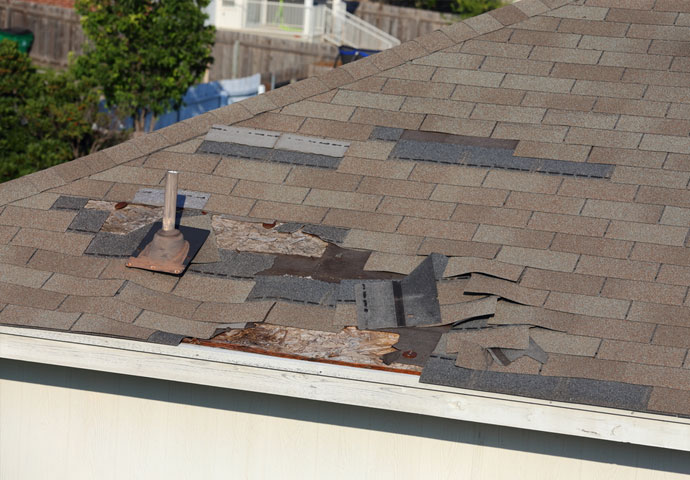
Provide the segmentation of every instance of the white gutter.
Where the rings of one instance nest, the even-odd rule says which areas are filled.
[[[40,363],[241,390],[316,400],[532,430],[679,450],[690,451],[690,420],[651,414],[541,400],[425,384],[419,384],[418,376],[289,359],[187,344],[176,347],[87,335],[0,326],[0,358]]]

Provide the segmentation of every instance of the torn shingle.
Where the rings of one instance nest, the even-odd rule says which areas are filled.
[[[508,302],[498,302],[494,317],[489,320],[489,324],[499,325],[520,324],[525,324],[547,328],[554,330],[567,331],[572,324],[577,321],[576,315],[564,312],[560,312],[537,307],[533,307],[513,304]]]
[[[389,359],[399,363],[422,366],[427,362],[429,357],[436,347],[441,336],[447,328],[392,328],[384,330],[400,335],[397,342],[392,346],[399,351],[399,355]]]
[[[517,281],[525,267],[520,266],[487,259],[472,257],[452,257],[448,259],[448,264],[445,269],[444,273],[444,277],[451,277],[469,274],[470,273],[480,273],[512,281]]]
[[[472,330],[452,331],[448,334],[447,349],[447,353],[457,353],[459,342],[471,342],[479,345],[485,348],[498,348],[527,349],[529,346],[529,326],[510,326],[508,327],[494,327]]]
[[[491,352],[497,360],[499,364],[506,366],[520,358],[526,356],[531,358],[542,364],[546,363],[548,359],[548,354],[536,343],[534,339],[530,337],[529,340],[529,348],[523,349],[497,348],[491,349]]]
[[[519,286],[512,282],[479,274],[472,274],[469,281],[465,287],[465,293],[471,293],[495,295],[522,304],[536,306],[541,306],[546,299],[549,291],[539,290]]]
[[[498,297],[494,296],[484,297],[476,300],[454,304],[443,305],[440,307],[442,324],[449,324],[463,321],[478,317],[493,315],[496,309]]]
[[[256,282],[248,296],[248,300],[279,300],[316,305],[335,306],[337,288],[334,284],[308,278],[289,276],[257,276],[255,280]]]
[[[470,368],[474,370],[485,370],[491,366],[492,360],[490,355],[487,350],[476,343],[462,340],[456,340],[453,343],[452,349],[457,349],[457,355],[455,363],[456,367]],[[451,334],[449,339],[453,338]]]

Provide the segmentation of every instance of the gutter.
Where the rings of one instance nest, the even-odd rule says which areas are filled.
[[[535,399],[419,383],[418,377],[405,374],[312,362],[185,344],[176,347],[114,338],[50,331],[0,326],[0,358],[77,368],[292,397],[439,417],[443,418],[677,450],[690,451],[690,419]]]

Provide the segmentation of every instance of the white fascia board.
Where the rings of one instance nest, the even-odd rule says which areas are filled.
[[[0,326],[0,358],[10,359],[234,389],[374,408],[531,430],[686,451],[690,451],[690,420],[675,417],[542,400],[419,383],[419,377],[413,375],[311,362],[187,344],[169,346],[104,337]]]

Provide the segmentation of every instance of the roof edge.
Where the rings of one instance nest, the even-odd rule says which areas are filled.
[[[665,416],[542,400],[418,383],[418,377],[396,373],[289,359],[185,344],[175,347],[104,337],[0,326],[0,358],[32,362],[210,386],[323,401],[509,427],[677,450],[690,451],[690,438],[687,434],[690,420]],[[359,393],[355,396],[347,393],[354,389]]]

